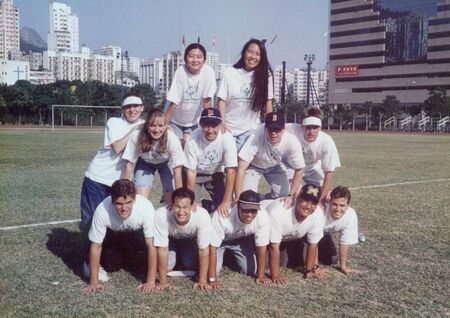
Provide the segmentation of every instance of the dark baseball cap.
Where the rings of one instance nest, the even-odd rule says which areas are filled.
[[[285,128],[285,124],[284,113],[279,111],[280,112],[271,112],[266,114],[265,121],[265,128],[270,129],[280,130]]]
[[[205,108],[202,112],[200,118],[200,124],[208,122],[211,122],[219,124],[223,121],[222,120],[220,112],[217,108]]]

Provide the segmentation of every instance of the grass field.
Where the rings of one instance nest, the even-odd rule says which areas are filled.
[[[77,222],[0,231],[0,317],[69,316],[124,317],[143,316],[187,317],[191,316],[212,317],[260,316],[273,317],[309,316],[382,317],[402,316],[450,317],[449,291],[450,287],[450,135],[415,135],[363,133],[332,133],[340,152],[343,167],[338,170],[334,184],[342,184],[354,188],[352,204],[359,216],[360,227],[368,240],[352,249],[350,265],[364,271],[360,275],[347,277],[330,267],[326,281],[305,281],[299,272],[289,269],[282,269],[289,280],[289,285],[263,287],[255,284],[252,279],[226,269],[221,275],[225,285],[224,290],[207,293],[192,290],[192,281],[183,278],[171,279],[175,286],[172,291],[156,294],[139,294],[136,289],[143,274],[142,268],[112,273],[110,281],[103,292],[92,295],[82,294],[80,236]],[[84,171],[103,139],[103,131],[61,131],[0,129],[0,227],[75,219],[79,218],[79,194]],[[153,196],[153,202],[159,201],[160,192]]]

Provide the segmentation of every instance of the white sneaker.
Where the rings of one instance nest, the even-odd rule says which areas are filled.
[[[99,281],[102,282],[107,282],[109,279],[107,273],[104,268],[100,266],[99,269]],[[83,271],[84,275],[88,278],[90,277],[90,270],[89,266],[85,261],[83,264]]]

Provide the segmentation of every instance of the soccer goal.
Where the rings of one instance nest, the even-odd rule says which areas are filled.
[[[94,126],[94,118],[99,116],[98,111],[96,113],[95,110],[103,109],[104,113],[102,122],[105,126],[108,119],[108,109],[120,109],[120,106],[103,106],[81,105],[52,105],[51,111],[52,125],[52,131],[56,130],[55,129],[55,109],[59,109],[59,126],[63,127],[64,125],[65,116],[66,116],[66,123],[69,124],[68,121],[70,122],[71,126],[75,126],[77,127],[81,124],[80,120],[82,116],[84,119],[88,118],[88,125],[84,124],[83,126]],[[70,116],[70,120],[67,119],[68,114]],[[66,114],[64,113],[64,109],[66,109]]]

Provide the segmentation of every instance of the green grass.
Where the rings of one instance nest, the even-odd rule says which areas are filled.
[[[450,286],[450,196],[450,180],[353,190],[352,205],[358,213],[360,225],[368,240],[352,249],[350,265],[364,271],[362,275],[346,277],[330,267],[326,281],[305,281],[299,273],[290,269],[282,269],[289,280],[289,285],[264,287],[256,285],[252,279],[226,269],[221,276],[225,284],[224,290],[208,293],[191,290],[192,282],[188,279],[172,279],[174,290],[159,294],[139,294],[136,289],[143,270],[113,272],[105,291],[92,295],[85,295],[80,292],[85,283],[81,278],[80,234],[76,223],[52,225],[6,231],[0,231],[0,316],[6,317],[53,316],[89,316],[108,317],[151,316],[182,317],[188,316],[247,317],[336,316],[356,317],[393,316],[450,316],[448,293]],[[0,227],[79,218],[79,193],[84,172],[102,141],[104,132],[80,131],[4,130],[0,131]],[[450,136],[347,133],[332,133],[339,150],[343,167],[337,171],[334,183],[355,187],[423,180],[450,179]],[[160,191],[152,196],[154,202],[159,201]]]

